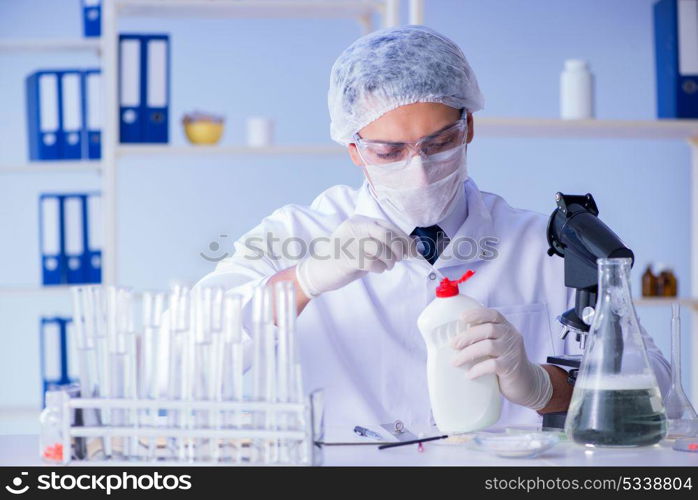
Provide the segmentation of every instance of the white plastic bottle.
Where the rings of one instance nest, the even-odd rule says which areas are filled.
[[[565,61],[565,66],[560,78],[560,111],[562,119],[590,119],[594,118],[594,107],[593,76],[586,61],[577,59],[570,59]]]
[[[463,312],[469,309],[484,307],[470,296],[459,294],[458,284],[467,280],[473,275],[475,271],[468,271],[460,280],[454,281],[444,278],[436,290],[436,298],[423,310],[418,319],[418,327],[424,338],[428,350],[427,365],[427,379],[433,416],[436,424],[440,431],[446,433],[460,433],[474,431],[490,426],[498,421],[501,411],[501,397],[497,378],[493,373],[470,380],[466,372],[482,358],[458,367],[452,365],[452,360],[459,352],[450,346],[450,339],[458,333],[458,323]]]

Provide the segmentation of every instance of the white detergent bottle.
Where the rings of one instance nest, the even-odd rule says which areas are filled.
[[[460,317],[466,310],[484,307],[478,302],[469,296],[459,293],[458,285],[471,277],[475,271],[469,270],[459,280],[455,281],[444,278],[436,290],[436,297],[424,310],[420,315],[417,323],[427,346],[427,379],[432,411],[435,422],[440,431],[446,433],[459,433],[475,431],[490,426],[499,420],[501,409],[501,399],[498,380],[495,374],[484,375],[472,380],[467,377],[467,370],[485,358],[481,358],[457,367],[452,364],[452,360],[459,352],[450,346],[450,339],[458,334]]]

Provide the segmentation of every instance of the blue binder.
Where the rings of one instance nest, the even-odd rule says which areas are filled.
[[[87,205],[86,200],[87,196],[82,194],[71,194],[62,197],[63,211],[64,244],[66,268],[66,283],[73,284],[85,283],[89,274],[87,252],[87,239],[86,218]]]
[[[102,253],[100,192],[91,193],[45,194],[40,195],[40,245],[42,268],[42,281],[44,285],[101,283],[101,263]]]
[[[99,37],[101,34],[101,0],[82,0],[81,2],[83,17],[83,31],[84,37]]]
[[[72,322],[71,318],[55,317],[41,317],[40,334],[40,364],[42,387],[42,406],[45,406],[44,395],[47,390],[73,383],[77,378],[71,378],[69,360],[70,354],[77,355],[69,352],[68,328]]]
[[[62,146],[61,159],[79,159],[83,157],[83,130],[82,121],[83,109],[82,72],[78,70],[66,70],[60,72],[61,77],[60,94],[59,94],[61,105],[61,129],[59,132],[59,142]]]
[[[146,108],[144,135],[144,142],[151,143],[168,143],[169,118],[168,114],[169,96],[169,37],[165,35],[150,35],[144,37],[142,42],[145,56],[145,110]]]
[[[142,92],[142,72],[141,37],[137,35],[120,35],[119,44],[119,87],[120,119],[120,143],[136,143],[143,142],[143,113],[141,96]]]
[[[101,72],[97,69],[92,70],[86,70],[82,72],[83,114],[82,112],[83,126],[83,158],[96,159],[101,159],[101,131],[102,123],[101,114],[102,110],[101,95]]]
[[[86,265],[87,273],[85,283],[101,283],[102,279],[102,225],[101,202],[101,197],[99,193],[90,193],[86,199],[86,224],[87,229],[86,250]]]
[[[28,132],[29,154],[31,160],[55,160],[62,158],[62,144],[60,98],[61,79],[59,73],[54,71],[37,71],[27,77],[25,82]]]
[[[122,34],[119,41],[119,88],[120,110],[120,142],[125,143],[168,143],[169,110],[169,35],[152,35]]]
[[[40,195],[40,243],[42,274],[42,284],[47,285],[57,285],[65,283],[67,279],[63,245],[63,206],[62,199],[59,195],[44,194]]]
[[[698,0],[661,0],[654,5],[655,52],[657,80],[657,112],[659,118],[698,118]]]

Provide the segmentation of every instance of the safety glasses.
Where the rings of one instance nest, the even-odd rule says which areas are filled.
[[[422,138],[415,142],[388,142],[367,140],[360,137],[358,133],[354,134],[353,139],[362,160],[369,165],[376,165],[395,164],[395,166],[407,165],[412,156],[419,155],[424,158],[458,147],[465,143],[467,132],[467,122],[465,110],[463,112],[461,118],[455,123],[436,133]]]

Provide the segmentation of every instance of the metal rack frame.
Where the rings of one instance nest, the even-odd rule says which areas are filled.
[[[321,391],[313,391],[304,403],[233,401],[198,401],[94,398],[71,398],[67,392],[60,392],[61,440],[62,450],[60,463],[78,465],[219,465],[223,466],[268,465],[302,465],[309,466],[322,464],[322,449],[317,443],[322,442],[323,434],[322,409]],[[121,411],[137,420],[139,411],[157,412],[162,410],[182,412],[192,418],[195,411],[235,414],[243,422],[243,416],[255,415],[264,421],[286,422],[284,430],[281,423],[268,428],[256,428],[248,422],[233,428],[196,427],[191,423],[178,426],[165,423],[154,426],[138,425],[113,425],[87,426],[74,424],[76,410],[93,410],[99,412]],[[186,449],[191,451],[177,459],[168,458],[126,459],[104,456],[97,459],[80,459],[75,456],[73,444],[80,438],[136,440],[139,445],[144,444],[137,440],[144,438],[186,441]],[[252,453],[243,461],[237,462],[226,460],[215,452],[212,457],[198,459],[194,457],[194,443],[196,439],[217,440],[261,441],[267,444],[292,441],[302,453],[300,460],[294,461],[288,457],[274,461],[256,459]],[[219,442],[210,448],[216,450],[220,446]]]

